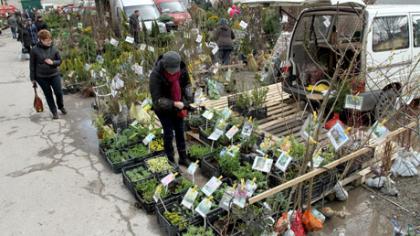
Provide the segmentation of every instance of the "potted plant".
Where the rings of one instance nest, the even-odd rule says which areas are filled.
[[[210,147],[206,145],[198,144],[198,143],[189,146],[187,151],[188,157],[191,161],[194,161],[201,160],[206,157],[210,154],[212,153],[211,147]]]
[[[200,127],[205,124],[204,118],[200,116],[202,115],[191,115],[188,120],[188,124],[192,132],[193,131],[194,133],[198,133]]]

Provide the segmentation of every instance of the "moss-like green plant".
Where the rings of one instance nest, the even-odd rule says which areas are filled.
[[[140,180],[144,179],[152,175],[151,174],[151,173],[143,167],[141,166],[127,171],[126,174],[128,178],[129,178],[131,182],[136,182]]]
[[[194,144],[190,146],[189,145],[188,152],[189,156],[194,160],[201,160],[203,156],[204,156],[210,153],[211,151],[211,147],[205,145],[199,144]]]

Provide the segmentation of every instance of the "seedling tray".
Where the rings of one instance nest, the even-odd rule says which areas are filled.
[[[213,155],[203,159],[200,163],[201,174],[207,178],[212,178],[210,177],[215,176],[217,177],[221,175],[221,171],[219,166],[214,164],[214,162],[217,162],[214,156],[215,155]]]

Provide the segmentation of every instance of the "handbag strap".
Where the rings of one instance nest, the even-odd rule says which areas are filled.
[[[37,92],[37,88],[35,87],[33,87],[34,89],[35,96],[38,96]]]

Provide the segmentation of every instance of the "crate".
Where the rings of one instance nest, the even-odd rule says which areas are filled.
[[[216,166],[211,162],[216,160],[214,155],[203,159],[200,163],[201,174],[207,178],[212,178],[210,177],[215,176],[217,177],[221,175],[221,171],[219,166]]]
[[[368,166],[364,165],[370,160],[372,160],[374,156],[374,149],[372,149],[372,150],[365,154],[352,160],[354,161],[353,162],[349,168],[345,176],[342,177],[347,177],[360,170]],[[338,171],[338,173],[342,174],[345,170],[348,162],[344,162],[346,163],[341,164],[336,167]]]

